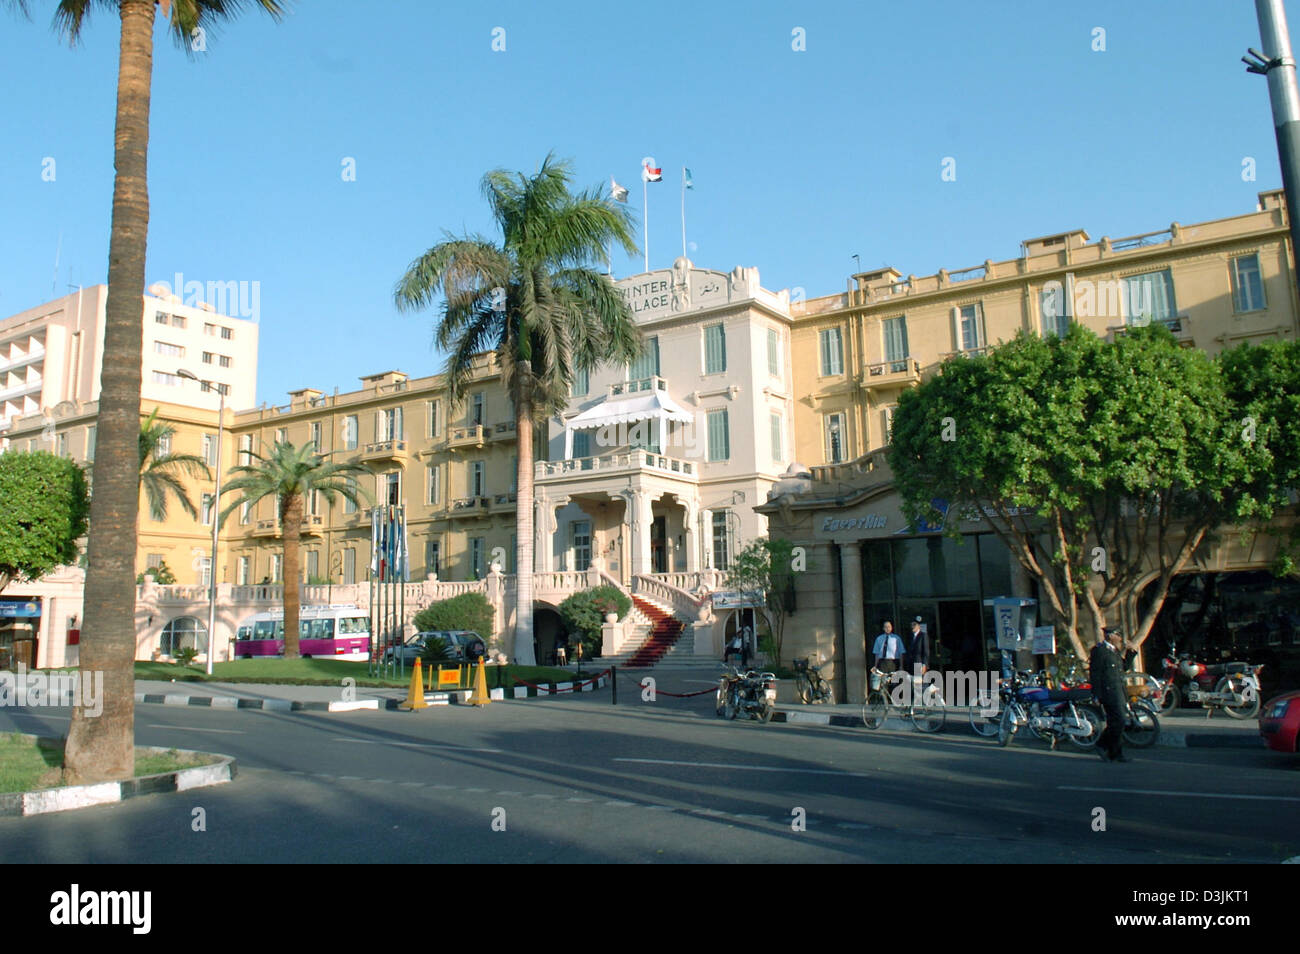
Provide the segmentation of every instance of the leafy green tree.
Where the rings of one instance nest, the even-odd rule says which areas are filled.
[[[89,502],[85,476],[82,468],[70,460],[43,451],[27,453],[12,451],[0,455],[0,593],[16,577],[35,580],[57,567],[75,562],[78,557],[77,540],[85,534]]]
[[[640,337],[626,303],[608,275],[596,270],[612,243],[634,253],[630,214],[596,188],[575,195],[570,192],[571,163],[548,156],[532,177],[497,169],[484,176],[481,188],[503,237],[499,245],[480,235],[451,236],[416,259],[396,285],[394,297],[399,309],[425,309],[442,296],[442,316],[436,334],[437,345],[448,352],[449,393],[453,401],[464,400],[477,356],[491,350],[500,366],[514,407],[518,447],[516,528],[517,554],[515,661],[535,665],[533,641],[533,527],[534,429],[566,405],[575,375],[604,361],[614,364],[631,362],[640,353]]]
[[[1109,617],[1123,604],[1136,609],[1139,588],[1155,569],[1153,599],[1128,641],[1134,649],[1147,637],[1172,580],[1216,528],[1234,516],[1252,463],[1232,418],[1232,409],[1217,367],[1201,350],[1180,348],[1163,325],[1131,329],[1110,344],[1075,323],[1063,339],[1024,334],[981,357],[950,359],[939,375],[901,396],[894,420],[890,463],[910,521],[944,522],[935,500],[948,501],[947,515],[982,514],[1024,568],[1040,585],[1040,594],[1066,628],[1076,654],[1099,639]],[[956,519],[948,520],[948,533],[957,534]]]
[[[755,540],[736,556],[727,575],[727,587],[758,606],[767,622],[775,657],[772,663],[779,664],[782,658],[785,622],[792,605],[794,580],[797,573],[806,570],[802,549],[798,553],[790,541],[783,539],[761,538]]]
[[[112,357],[102,363],[96,454],[99,472],[91,507],[83,632],[79,663],[85,679],[95,670],[104,673],[104,709],[96,718],[87,718],[81,707],[74,707],[65,749],[65,777],[73,784],[132,777],[134,770],[134,660],[136,643],[134,574],[139,496],[138,444],[143,331],[142,291],[145,281],[149,206],[147,175],[155,6],[169,19],[168,32],[178,47],[192,54],[196,29],[210,32],[214,22],[234,16],[245,4],[237,0],[109,0],[58,0],[54,7],[55,29],[75,45],[91,8],[117,12],[121,21],[114,147],[114,176],[103,353]],[[256,4],[276,18],[283,12],[277,0],[256,0]],[[6,0],[7,5],[28,13],[29,0]]]
[[[418,632],[468,630],[478,633],[487,644],[495,635],[495,609],[482,593],[470,592],[432,603],[414,616],[413,622]]]
[[[188,515],[196,520],[199,514],[185,487],[182,476],[211,480],[211,472],[203,459],[195,455],[174,453],[170,451],[171,441],[176,429],[174,425],[158,420],[159,411],[155,408],[147,419],[141,422],[139,434],[139,452],[140,482],[145,493],[151,518],[156,521],[164,521],[167,516],[167,497],[174,496]]]
[[[621,621],[631,609],[632,601],[619,588],[609,585],[603,585],[573,593],[560,604],[558,609],[570,632],[577,634],[583,644],[584,655],[590,658],[600,654],[603,643],[603,627],[607,613],[614,613]]]
[[[355,463],[335,463],[317,453],[313,441],[299,447],[286,442],[276,442],[268,456],[248,452],[255,463],[234,467],[231,472],[237,475],[223,486],[222,491],[238,495],[221,513],[222,522],[234,510],[246,502],[251,507],[264,498],[276,497],[283,549],[285,647],[284,658],[299,657],[300,621],[300,541],[305,499],[315,491],[331,506],[338,496],[359,506],[366,495],[354,478],[370,474],[363,465]]]

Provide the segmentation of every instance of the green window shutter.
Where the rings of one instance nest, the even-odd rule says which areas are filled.
[[[706,328],[706,347],[705,351],[706,361],[705,373],[718,373],[727,371],[725,336],[725,328],[719,324]]]
[[[729,460],[729,438],[728,411],[723,409],[708,412],[708,427],[709,461],[715,461]]]

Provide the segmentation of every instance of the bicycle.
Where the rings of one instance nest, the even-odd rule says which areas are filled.
[[[898,708],[905,713],[917,731],[931,733],[939,731],[946,721],[946,705],[938,686],[926,686],[919,691],[920,701],[915,701],[917,678],[905,686],[904,692],[908,699],[907,705],[895,705],[885,687],[885,674],[874,668],[871,671],[871,687],[862,709],[862,720],[868,729],[877,729],[884,724],[891,708]]]
[[[832,685],[820,675],[820,665],[811,665],[811,656],[800,659],[793,659],[793,665],[795,670],[796,688],[797,695],[804,704],[821,703],[834,704],[834,695]]]

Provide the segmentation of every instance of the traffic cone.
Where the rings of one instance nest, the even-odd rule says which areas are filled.
[[[468,703],[477,706],[484,706],[491,703],[490,693],[487,686],[485,664],[485,659],[480,657],[475,678],[475,686]]]
[[[424,690],[422,676],[421,659],[417,657],[407,698],[400,708],[407,710],[415,710],[429,707],[424,697]]]

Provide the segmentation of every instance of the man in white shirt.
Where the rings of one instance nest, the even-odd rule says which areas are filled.
[[[891,620],[884,620],[883,625],[883,631],[876,639],[873,647],[874,667],[884,673],[893,673],[899,669],[904,650],[903,642],[899,636],[893,632],[893,626]]]

